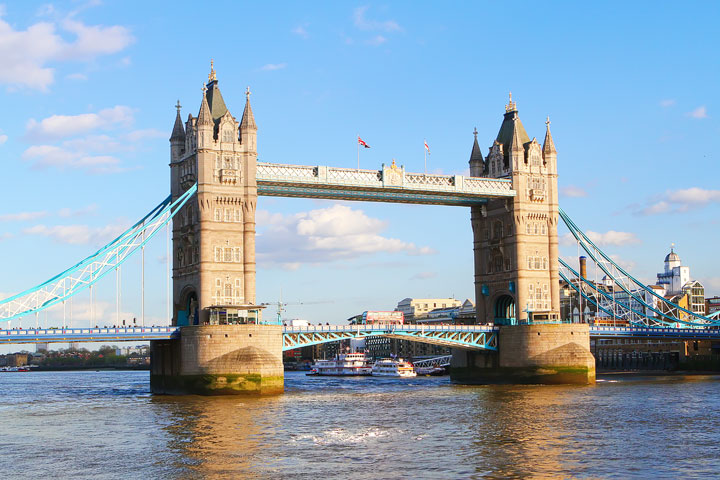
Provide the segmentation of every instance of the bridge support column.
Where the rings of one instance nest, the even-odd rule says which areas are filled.
[[[190,326],[180,328],[180,337],[176,339],[151,341],[151,393],[180,395],[187,394],[212,395],[245,394],[261,395],[282,393],[284,389],[284,376],[282,360],[282,327],[273,325],[210,325],[206,326]]]
[[[499,332],[497,352],[488,351],[478,352],[454,349],[450,372],[453,383],[469,384],[595,384],[595,360],[590,351],[589,328],[587,324],[542,324],[533,325],[501,326]]]

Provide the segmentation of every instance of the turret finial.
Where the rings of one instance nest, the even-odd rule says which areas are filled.
[[[549,117],[550,116],[547,116],[546,121],[545,123],[548,128],[549,128],[549,126],[551,123]]]
[[[207,90],[207,86],[203,83],[202,89],[201,89],[203,93],[204,96]]]
[[[249,96],[251,95],[250,87],[248,86],[247,86],[245,94],[246,94],[246,99],[249,100]]]
[[[674,253],[674,248],[675,244],[673,243],[671,243],[671,253]]]
[[[506,113],[508,112],[515,111],[516,109],[516,104],[512,99],[512,92],[509,92],[509,102],[506,106]]]
[[[214,61],[215,60],[211,59],[211,68],[210,72],[208,76],[208,83],[217,80],[216,73],[214,69]]]
[[[181,105],[179,101],[179,100],[178,98],[175,108],[176,106],[176,108],[178,112],[179,115],[181,109]]]
[[[477,138],[478,132],[476,127],[475,126],[473,133],[475,137],[476,140]]]

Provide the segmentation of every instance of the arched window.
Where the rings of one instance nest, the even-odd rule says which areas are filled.
[[[216,208],[214,213],[214,220],[218,222],[222,221],[221,214],[221,210],[222,209]]]
[[[222,141],[225,142],[232,142],[233,140],[233,129],[230,127],[225,127],[223,130],[222,137]]]
[[[541,223],[541,235],[546,235],[546,227],[545,223]]]
[[[532,269],[533,267],[533,258],[530,256],[528,256],[527,259],[527,267],[528,269]]]

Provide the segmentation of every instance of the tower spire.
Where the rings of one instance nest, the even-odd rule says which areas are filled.
[[[550,121],[548,116],[545,123],[546,125],[546,133],[543,146],[543,154],[557,154],[555,147],[553,139],[551,134],[550,127]]]
[[[512,92],[509,92],[509,101],[507,105],[506,106],[506,113],[508,112],[517,111],[516,103],[512,101]]]
[[[478,131],[475,127],[473,133],[474,137],[474,141],[469,162],[470,172],[470,176],[476,177],[483,176],[485,168],[482,152],[479,146],[477,138]]]
[[[207,125],[213,125],[212,116],[208,104],[206,96],[207,88],[204,84],[202,90],[203,93],[202,97],[202,101],[200,109],[198,116],[197,124],[198,126]]]
[[[214,81],[217,81],[217,78],[216,73],[214,69],[214,61],[215,60],[211,59],[211,67],[210,72],[208,76],[208,83],[210,83]]]
[[[246,97],[246,103],[241,122],[240,127],[241,130],[253,129],[257,130],[257,126],[255,122],[250,102],[250,97],[251,93],[249,85],[245,91]]]
[[[180,109],[181,111],[181,105],[178,99],[176,106],[175,106],[177,110],[175,122],[170,140],[171,141],[177,140],[183,142],[185,141],[185,132],[181,118]]]

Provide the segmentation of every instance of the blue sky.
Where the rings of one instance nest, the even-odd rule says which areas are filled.
[[[5,173],[0,199],[0,296],[18,292],[45,280],[96,249],[164,198],[169,191],[169,139],[178,98],[184,115],[197,113],[212,57],[229,111],[240,118],[247,84],[251,87],[261,161],[312,165],[355,166],[357,133],[373,147],[361,153],[361,167],[376,168],[394,158],[409,171],[423,171],[423,138],[430,145],[429,171],[465,174],[475,126],[484,154],[497,134],[510,90],[529,135],[543,139],[545,117],[549,114],[558,155],[562,207],[610,253],[642,280],[652,283],[672,242],[693,277],[703,282],[709,294],[720,294],[716,239],[720,230],[717,149],[720,75],[717,24],[720,6],[712,2],[668,5],[645,2],[457,2],[213,2],[207,7],[196,4],[124,1],[46,3],[27,1],[0,6],[0,156]],[[462,299],[474,296],[469,209],[461,208],[261,198],[258,207],[258,301],[304,302],[308,305],[288,307],[287,317],[334,323],[365,309],[392,309],[402,297],[453,296]],[[148,250],[147,318],[161,322],[165,311],[164,242],[158,239]],[[123,317],[139,316],[139,262],[133,260],[123,270]],[[110,323],[114,323],[114,280],[98,289],[98,300]],[[74,317],[79,323],[86,315],[87,297],[77,296]],[[574,246],[563,246],[562,256],[576,256]],[[57,323],[58,311],[48,313],[48,323]],[[301,229],[313,224],[315,240]]]

